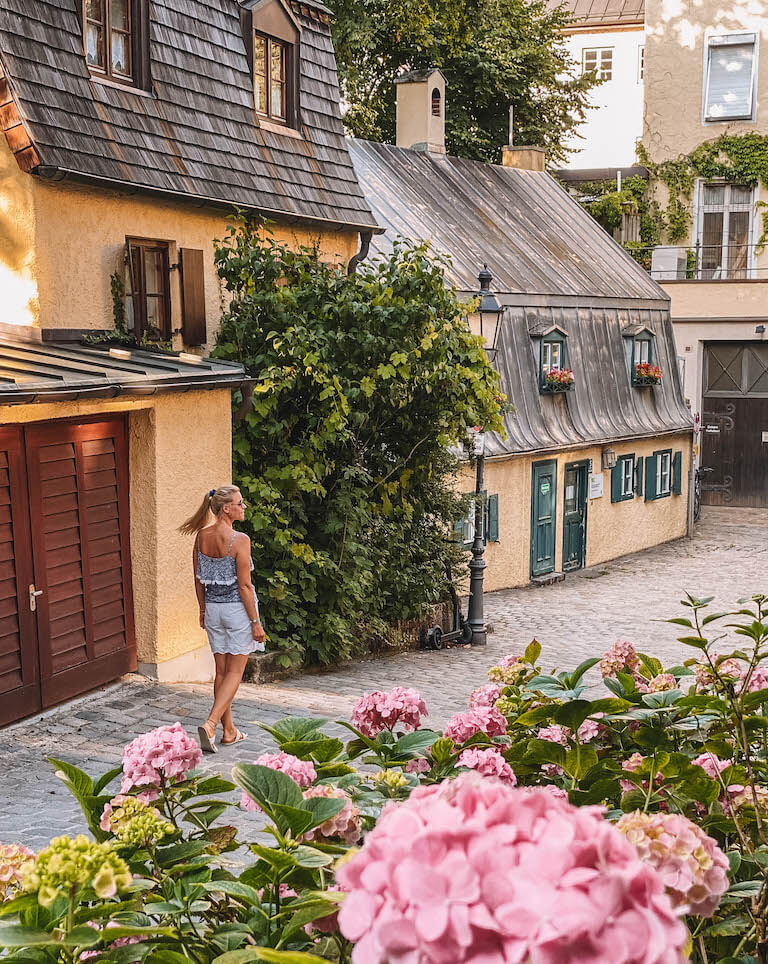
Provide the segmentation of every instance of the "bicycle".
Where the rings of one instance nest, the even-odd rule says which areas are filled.
[[[694,492],[693,521],[695,522],[699,520],[701,509],[702,481],[704,476],[715,471],[710,467],[704,467],[698,466],[695,471]]]

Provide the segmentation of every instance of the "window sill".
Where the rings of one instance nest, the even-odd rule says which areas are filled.
[[[548,395],[565,393],[573,390],[574,384],[572,383],[568,385],[556,385],[552,386],[548,385],[540,385],[539,390],[540,394]]]
[[[128,83],[120,83],[98,75],[90,74],[89,78],[92,83],[134,94],[145,98],[156,99],[156,95],[152,92]]]
[[[283,135],[294,139],[305,140],[303,133],[289,126],[276,123],[258,117],[259,127],[274,134]]]
[[[642,388],[655,387],[661,384],[661,379],[650,379],[646,380],[634,378],[632,380],[632,387],[637,388]]]

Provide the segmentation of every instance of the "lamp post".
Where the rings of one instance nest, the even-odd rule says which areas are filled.
[[[486,263],[478,276],[480,287],[477,293],[478,301],[478,312],[480,324],[480,335],[483,339],[485,349],[490,361],[494,363],[497,350],[496,342],[499,325],[503,311],[502,307],[495,295],[489,288],[493,279]]]

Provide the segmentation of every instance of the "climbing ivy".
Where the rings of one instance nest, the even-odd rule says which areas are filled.
[[[743,134],[724,134],[714,140],[702,143],[689,153],[670,160],[654,162],[643,144],[638,145],[638,158],[651,174],[649,189],[653,194],[654,182],[663,184],[667,190],[666,208],[652,200],[650,208],[657,223],[659,238],[666,237],[672,244],[687,238],[692,219],[692,193],[697,176],[706,180],[722,179],[728,182],[753,186],[759,183],[768,188],[768,135],[751,132]],[[756,244],[757,253],[761,253],[768,241],[768,206],[763,202],[757,202],[762,211],[762,233]]]
[[[638,215],[640,219],[640,241],[623,241],[622,245],[632,257],[650,271],[650,250],[660,242],[661,236],[658,224],[658,204],[649,198],[648,181],[638,176],[624,179],[619,189],[616,178],[580,184],[578,201],[610,234],[621,226],[624,214]]]

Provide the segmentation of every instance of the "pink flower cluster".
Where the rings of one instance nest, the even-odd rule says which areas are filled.
[[[388,692],[376,691],[372,693],[365,693],[356,703],[352,710],[351,721],[366,737],[373,738],[385,729],[392,730],[398,724],[406,731],[418,729],[423,715],[428,715],[425,704],[418,690],[412,688],[396,687]]]
[[[602,657],[600,663],[600,670],[603,678],[616,675],[619,671],[634,674],[639,670],[640,662],[638,655],[634,647],[628,640],[618,640]]]
[[[483,733],[489,737],[500,736],[506,734],[507,728],[506,718],[494,707],[476,706],[467,712],[455,714],[449,721],[444,732],[445,737],[453,739],[455,743],[461,744],[478,733]]]
[[[544,740],[566,746],[571,733],[569,728],[557,724],[553,724],[549,726],[540,728],[537,734],[538,738]],[[579,743],[588,743],[595,739],[599,734],[600,726],[598,722],[591,719],[587,719],[578,727],[577,734]]]
[[[22,845],[14,844],[0,844],[0,902],[1,904],[7,891],[13,891],[17,890],[22,878],[22,868],[31,861],[35,861],[35,853],[31,850]]]
[[[728,874],[728,859],[713,839],[683,815],[658,813],[648,814],[637,811],[622,815],[616,826],[636,848],[641,859],[652,866],[660,876],[676,910],[681,914],[689,913],[704,917],[712,917],[729,885]]]
[[[305,926],[305,932],[310,936],[314,930],[321,933],[330,934],[338,931],[338,910],[324,917],[313,920],[311,923]],[[334,883],[326,888],[326,892],[341,892],[343,888],[338,884]]]
[[[471,708],[480,706],[487,707],[493,707],[500,696],[502,692],[502,686],[497,683],[489,683],[474,690],[470,696],[469,704]]]
[[[662,673],[653,677],[647,684],[647,691],[650,693],[661,692],[671,690],[677,688],[677,682],[674,676],[668,673]]]
[[[124,794],[137,787],[147,787],[159,788],[164,782],[169,783],[183,778],[200,763],[202,755],[199,745],[178,723],[162,726],[136,738],[123,749],[123,771],[121,790]],[[153,789],[143,793],[142,798],[147,802],[157,798],[158,792]]]
[[[318,776],[312,762],[299,760],[296,756],[283,752],[274,754],[264,753],[253,763],[284,773],[302,788],[309,787]],[[262,809],[244,790],[241,795],[241,806],[248,810],[254,811]]]
[[[636,751],[626,760],[622,762],[622,767],[625,771],[634,772],[640,769],[645,759],[643,755]],[[633,790],[640,789],[636,783],[626,780],[621,780],[620,785],[623,792],[629,792]],[[662,774],[657,773],[654,782],[656,786],[663,784],[664,778]],[[646,778],[641,785],[643,789],[648,789],[648,781]]]
[[[517,785],[517,779],[515,773],[500,752],[492,748],[482,749],[471,747],[463,751],[458,760],[458,764],[473,770],[482,775],[498,778],[503,782],[513,786]]]
[[[349,893],[338,915],[341,933],[355,943],[354,964],[467,964],[520,964],[532,961],[542,964],[680,964],[687,933],[674,911],[659,873],[640,860],[634,847],[593,807],[576,808],[543,788],[520,789],[465,773],[454,781],[415,790],[407,802],[386,807],[376,827],[367,836],[362,849],[337,870],[337,881]]]
[[[348,844],[353,844],[359,841],[361,834],[360,814],[343,791],[323,784],[311,787],[304,791],[304,798],[323,797],[341,799],[346,803],[340,812],[319,826],[304,834],[305,839],[309,840],[329,838],[341,838]]]
[[[718,774],[722,772],[733,764],[731,760],[722,760],[715,754],[709,752],[705,752],[692,760],[691,763],[700,767],[713,779],[717,779]]]
[[[79,960],[84,961],[93,958],[103,956],[107,950],[116,949],[125,946],[141,943],[142,938],[138,936],[130,936],[128,937],[118,938],[108,944],[105,950],[91,950],[82,951],[79,955]],[[97,921],[88,921],[87,925],[97,930],[107,929],[120,927],[122,923],[115,921],[109,921],[103,926]]]
[[[735,686],[737,692],[754,692],[758,690],[768,688],[768,666],[760,665],[755,667],[747,679],[749,665],[738,657],[721,659],[722,654],[712,653],[711,658],[716,668],[718,674],[721,678],[734,684],[743,681],[741,687]],[[709,663],[697,663],[694,668],[698,689],[708,689],[715,683],[715,677]]]
[[[405,772],[408,773],[419,773],[428,772],[431,768],[429,761],[424,758],[416,758],[410,760],[406,763]]]

